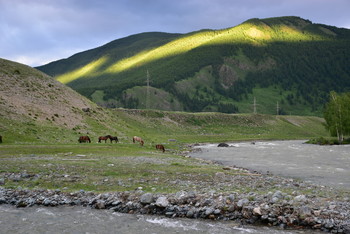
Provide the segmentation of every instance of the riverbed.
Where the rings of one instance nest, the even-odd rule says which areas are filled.
[[[118,200],[125,196],[111,194],[107,196],[93,195],[84,191],[65,195],[59,191],[44,191],[40,192],[3,190],[1,201],[6,204],[0,205],[0,233],[127,233],[202,233],[274,233],[278,234],[315,233],[320,232],[309,230],[287,230],[279,229],[287,225],[277,225],[273,227],[261,226],[242,225],[238,220],[216,221],[209,219],[189,219],[172,216],[143,215],[139,213],[133,214],[113,212],[119,209],[112,209],[106,206],[111,197],[117,200],[111,199],[111,203],[120,204],[121,211],[130,206],[130,210],[137,212],[136,208],[147,209],[137,200],[132,200],[132,193],[126,201]],[[258,172],[296,178],[332,187],[338,187],[348,191],[350,186],[349,146],[320,146],[303,144],[303,141],[276,141],[272,142],[249,142],[229,143],[229,147],[219,148],[216,143],[196,146],[198,150],[193,152],[190,156],[223,163],[228,166],[243,167]],[[261,195],[255,194],[251,205],[247,199],[247,207],[261,207],[265,209],[267,203],[272,201],[275,195],[289,197],[289,201],[273,201],[273,205],[267,209],[269,215],[274,212],[271,208],[286,205],[295,200],[295,211],[301,211],[305,214],[313,212],[324,227],[334,225],[328,229],[335,227],[334,216],[349,230],[348,218],[349,204],[345,198],[339,202],[331,202],[314,207],[317,197],[311,200],[296,193],[292,196],[284,195],[279,191],[271,191],[270,195]],[[216,198],[210,197],[198,202],[203,211],[213,213],[217,207],[211,209],[204,203],[210,200],[215,205]],[[281,185],[278,178],[273,179],[270,175],[259,175],[258,182],[268,177],[270,182],[276,181]],[[236,206],[247,197],[236,194],[237,197],[233,199]],[[82,206],[78,205],[73,206],[56,204],[73,204],[86,204]],[[177,205],[168,205],[166,209],[171,210]],[[297,189],[303,183],[293,183],[289,186],[298,185]],[[344,223],[341,218],[340,213],[346,218]],[[250,180],[254,180],[255,176],[249,176]],[[238,178],[234,178],[235,183],[239,182]],[[323,221],[322,215],[328,215]],[[16,204],[13,207],[7,204]],[[244,183],[249,181],[247,177]],[[221,171],[218,175],[224,174]],[[102,209],[102,205],[107,209]]]
[[[216,161],[228,166],[233,166],[246,168],[263,173],[271,173],[276,175],[301,179],[307,181],[321,185],[329,186],[339,188],[350,189],[350,145],[341,145],[325,146],[306,144],[301,140],[293,141],[267,141],[228,143],[229,147],[217,147],[218,144],[207,144],[194,147],[200,149],[190,154],[192,157]]]

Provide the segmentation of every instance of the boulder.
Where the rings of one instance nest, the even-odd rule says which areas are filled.
[[[228,147],[230,146],[226,143],[219,143],[217,147]]]

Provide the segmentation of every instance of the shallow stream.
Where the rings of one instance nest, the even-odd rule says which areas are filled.
[[[0,205],[0,233],[19,233],[42,234],[46,233],[55,234],[61,234],[65,233],[73,234],[88,233],[109,234],[113,233],[130,234],[161,234],[165,233],[170,234],[180,233],[197,234],[202,234],[206,233],[211,234],[238,234],[253,233],[285,234],[308,233],[317,233],[308,231],[293,231],[273,229],[266,227],[256,227],[248,226],[240,227],[237,223],[230,221],[222,221],[222,222],[206,220],[180,219],[173,219],[155,216],[137,215],[114,213],[108,210],[99,210],[81,207],[41,207],[17,208],[7,205]]]
[[[344,145],[324,146],[308,144],[304,144],[305,141],[296,140],[298,141],[273,141],[249,142],[229,143],[229,147],[217,147],[218,144],[211,144],[196,146],[201,151],[196,151],[190,155],[193,157],[217,161],[226,165],[246,168],[260,172],[265,173],[269,172],[275,175],[297,178],[317,184],[346,189],[350,189],[350,145]]]

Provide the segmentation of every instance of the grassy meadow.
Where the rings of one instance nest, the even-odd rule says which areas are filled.
[[[2,122],[1,131],[3,142],[0,146],[0,177],[6,178],[3,187],[10,188],[47,189],[60,189],[66,191],[78,191],[82,189],[86,191],[104,192],[109,191],[128,191],[138,189],[153,192],[173,192],[185,189],[196,190],[203,183],[215,183],[215,173],[224,171],[222,166],[190,158],[184,157],[183,153],[189,149],[187,145],[195,143],[212,143],[249,140],[304,139],[328,135],[322,124],[324,119],[314,117],[256,115],[209,113],[197,113],[169,112],[150,110],[126,110],[122,109],[110,110],[103,109],[98,113],[90,113],[103,117],[99,118],[91,116],[86,118],[86,123],[71,129],[28,121],[20,122]],[[109,134],[119,137],[119,143],[97,143],[98,136]],[[78,135],[89,135],[93,143],[78,143]],[[250,188],[230,186],[232,187],[221,187],[222,191],[244,191]],[[144,146],[131,143],[134,135],[142,137],[145,142]],[[166,149],[165,153],[155,150],[155,144],[163,144]],[[240,169],[225,171],[225,174],[241,174]],[[191,180],[199,183],[187,182]]]

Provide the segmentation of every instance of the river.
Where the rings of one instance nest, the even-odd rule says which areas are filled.
[[[271,173],[275,175],[297,178],[317,184],[345,189],[350,189],[350,145],[342,145],[324,146],[308,144],[304,144],[305,141],[297,140],[295,141],[267,141],[228,143],[229,147],[217,147],[218,144],[210,144],[195,146],[202,150],[191,153],[192,157],[200,158],[208,160],[212,160],[220,162],[226,165],[241,167],[257,171],[263,173]]]
[[[302,231],[296,231],[282,230],[274,228],[247,226],[241,227],[236,222],[228,221],[195,220],[191,219],[173,219],[155,216],[125,214],[117,213],[107,210],[99,210],[81,207],[41,207],[17,208],[7,205],[0,205],[0,233],[4,233],[49,234],[84,234],[92,233],[105,234],[117,233],[126,234],[164,234],[162,233],[173,234],[183,233],[190,234],[238,234],[255,233],[284,234],[317,233],[320,232]]]

